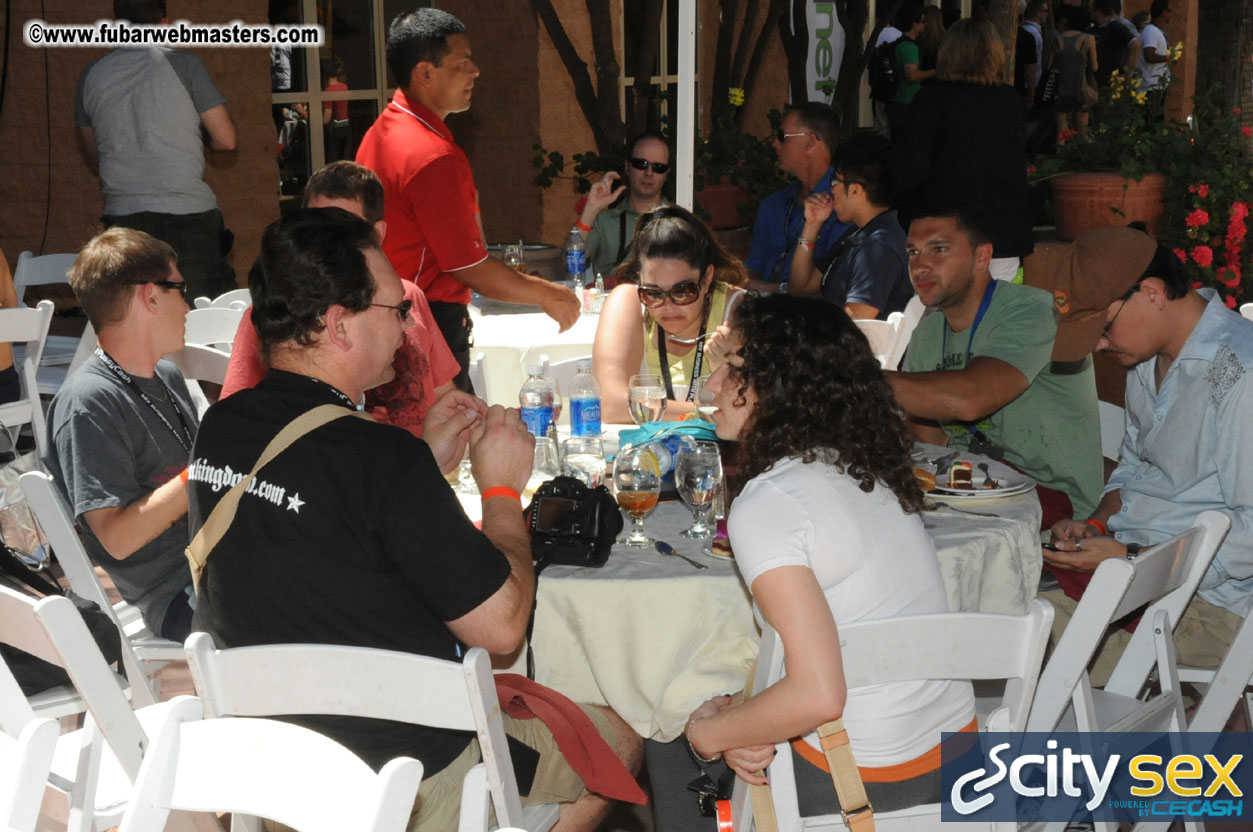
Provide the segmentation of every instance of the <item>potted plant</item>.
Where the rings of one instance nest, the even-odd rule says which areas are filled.
[[[706,217],[714,229],[736,228],[751,222],[762,199],[785,184],[785,180],[776,167],[777,158],[771,141],[743,133],[736,121],[744,102],[744,90],[732,87],[728,92],[727,106],[718,107],[708,136],[697,138],[695,152],[694,198],[699,213]],[[773,128],[777,128],[782,115],[773,110],[769,116]]]
[[[1039,164],[1039,178],[1049,180],[1058,237],[1068,240],[1091,228],[1106,225],[1121,225],[1134,221],[1144,222],[1152,234],[1158,232],[1163,210],[1163,197],[1167,179],[1187,151],[1188,137],[1177,125],[1168,125],[1160,118],[1167,90],[1165,84],[1145,92],[1139,78],[1116,70],[1095,109],[1086,138],[1071,130],[1060,134],[1057,154]],[[1178,44],[1171,52],[1172,61],[1177,60],[1183,47]]]

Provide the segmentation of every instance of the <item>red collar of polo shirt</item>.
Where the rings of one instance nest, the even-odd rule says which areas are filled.
[[[412,116],[420,122],[428,129],[450,142],[454,140],[442,119],[431,110],[418,102],[408,98],[402,90],[397,89],[391,103],[400,110]]]

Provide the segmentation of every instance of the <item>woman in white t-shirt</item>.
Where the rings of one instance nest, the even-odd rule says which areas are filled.
[[[725,364],[707,381],[719,410],[713,415],[719,438],[741,441],[740,479],[746,482],[731,507],[728,526],[735,558],[760,614],[778,631],[784,645],[786,676],[747,702],[725,695],[710,700],[693,713],[684,731],[694,756],[709,762],[721,756],[740,777],[752,783],[765,782],[759,773],[774,755],[774,743],[792,738],[802,814],[833,813],[838,805],[813,729],[842,716],[872,804],[883,811],[940,800],[939,747],[942,731],[974,730],[974,700],[969,682],[925,681],[846,689],[839,643],[838,626],[861,620],[949,611],[934,547],[919,516],[924,496],[912,473],[911,446],[901,412],[864,337],[843,311],[828,303],[782,295],[746,299],[733,314]]]

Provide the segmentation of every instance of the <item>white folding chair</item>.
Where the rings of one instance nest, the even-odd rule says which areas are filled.
[[[485,373],[485,367],[486,359],[484,353],[477,353],[474,357],[470,366],[468,369],[469,379],[474,391],[474,394],[480,398],[487,400],[487,391]]]
[[[188,342],[179,352],[169,354],[164,357],[176,365],[188,383],[188,388],[198,415],[202,416],[210,404],[199,385],[200,381],[210,382],[221,386],[224,382],[230,359],[229,354],[217,349]]]
[[[112,672],[73,602],[59,595],[37,600],[0,585],[0,641],[64,668],[86,705],[87,715],[83,729],[60,736],[53,758],[48,790],[42,808],[41,830],[51,823],[73,832],[98,832],[117,825],[129,800],[151,729],[160,723],[168,702],[132,710],[117,675]],[[34,711],[4,695],[7,718],[25,725],[34,717]],[[216,819],[208,825],[203,817],[195,824],[206,829],[217,828]],[[5,731],[17,730],[7,721]],[[178,824],[187,829],[185,817]]]
[[[557,362],[551,362],[547,354],[540,356],[540,362],[543,368],[543,374],[554,379],[557,383],[559,392],[567,397],[577,371],[577,363],[582,360],[590,360],[590,355],[573,358]]]
[[[317,732],[288,723],[263,719],[203,719],[203,702],[195,697],[185,696],[175,699],[146,754],[136,783],[134,797],[121,821],[120,832],[163,832],[172,809],[241,812],[274,820],[304,832],[400,832],[405,829],[423,775],[422,763],[409,757],[390,760],[377,774],[348,749]]]
[[[245,310],[226,307],[210,307],[202,309],[192,309],[187,313],[184,340],[186,344],[191,344],[212,347],[230,355],[235,335]]]
[[[39,457],[43,460],[47,455],[47,437],[43,410],[39,397],[37,374],[54,308],[52,301],[44,300],[36,308],[0,309],[0,343],[10,343],[24,347],[20,354],[15,350],[14,359],[18,366],[22,395],[18,400],[0,405],[0,426],[4,429],[12,449],[16,449],[22,426],[30,423]]]
[[[1253,320],[1253,303],[1247,303],[1240,306],[1239,310],[1241,315],[1247,319]]]
[[[854,322],[867,339],[874,354],[879,360],[881,367],[888,368],[890,359],[900,334],[900,327],[904,317],[901,312],[894,312],[889,315],[886,321],[874,319],[855,319]]]
[[[251,297],[249,288],[242,288],[228,291],[213,299],[203,296],[195,298],[193,302],[193,309],[202,309],[216,307],[238,309],[245,309],[251,306]]]
[[[54,364],[50,364],[46,353],[37,372],[41,394],[48,394],[49,390],[58,390],[67,378],[75,372],[93,353],[98,343],[97,335],[89,321],[85,326],[83,335],[79,339],[72,355],[67,363],[58,361]],[[50,341],[57,336],[48,336]]]
[[[154,703],[157,698],[149,680],[160,668],[173,661],[182,661],[184,657],[182,644],[156,636],[144,624],[138,610],[124,601],[112,604],[76,531],[71,510],[59,488],[48,474],[30,471],[19,479],[21,487],[37,520],[42,528],[71,589],[77,595],[95,603],[115,621],[123,637],[122,660],[129,678],[134,682],[133,700],[136,706]]]
[[[55,284],[68,284],[68,272],[76,260],[77,254],[50,254],[36,257],[31,251],[23,251],[19,255],[14,277],[14,286],[20,308],[28,308],[24,298],[26,291],[29,287]],[[38,363],[37,377],[39,393],[45,395],[54,395],[66,376],[64,367],[77,353],[80,339],[69,336],[48,336],[45,348],[45,356]]]
[[[891,353],[888,357],[886,367],[893,370],[898,368],[905,355],[914,330],[925,313],[926,309],[920,298],[915,294],[909,301],[903,313],[903,317],[900,323],[897,340]]]
[[[1126,418],[1124,408],[1112,403],[1098,400],[1099,410],[1102,456],[1115,462],[1119,460],[1121,447],[1126,430]]]
[[[855,622],[840,629],[840,648],[848,688],[895,682],[930,680],[1005,680],[1004,691],[995,709],[980,723],[983,731],[1021,731],[1026,723],[1054,613],[1049,603],[1036,599],[1023,616],[964,613],[928,615]],[[842,816],[800,817],[790,745],[784,741],[766,772],[780,832],[795,832],[802,829],[845,829]],[[874,821],[876,830],[925,830],[939,828],[941,805],[937,803],[891,812],[875,812]],[[768,623],[764,628],[753,687],[758,692],[781,677],[784,660],[782,643]],[[752,818],[747,785],[737,778],[732,795],[733,824],[738,832],[748,832]],[[968,829],[1015,829],[1012,824],[963,825]],[[967,649],[977,643],[979,650]]]
[[[59,733],[57,720],[44,718],[30,718],[20,727],[10,733],[4,723],[0,721],[0,829],[6,829],[10,832],[34,832],[38,818]],[[0,660],[0,676],[17,686],[6,666]]]
[[[482,752],[488,788],[499,824],[543,832],[557,821],[558,805],[548,804],[522,809],[505,736],[488,654],[480,648],[470,648],[461,664],[403,652],[333,645],[305,644],[268,645],[218,650],[207,633],[192,633],[186,643],[187,656],[195,686],[209,716],[264,716],[284,714],[338,715],[392,720],[444,729],[476,732]],[[461,830],[472,829],[463,821]]]

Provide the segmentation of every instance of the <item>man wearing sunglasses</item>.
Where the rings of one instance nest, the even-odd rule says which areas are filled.
[[[812,239],[803,236],[805,198],[814,193],[829,193],[831,189],[831,165],[839,134],[839,117],[832,107],[816,101],[788,108],[774,141],[779,169],[793,180],[787,186],[765,198],[759,207],[754,226],[750,250],[745,264],[751,276],[749,287],[761,291],[786,291],[794,252],[798,246],[804,246],[818,258],[826,258],[841,237],[854,227],[831,215]]]
[[[199,420],[180,371],[161,357],[182,349],[186,312],[185,287],[172,247],[140,231],[115,226],[93,238],[80,252],[68,280],[98,337],[98,348],[55,394],[48,415],[50,440],[48,470],[63,491],[82,530],[83,543],[93,561],[104,568],[125,600],[138,608],[150,632],[181,642],[191,628],[191,578],[184,552],[188,541],[186,479],[189,456]]]
[[[1059,253],[1046,243],[1024,262],[1025,280],[1051,289],[1075,322],[1068,337],[1080,349],[1097,348],[1126,369],[1126,424],[1117,464],[1095,509],[1055,523],[1051,532],[1057,551],[1044,550],[1046,564],[1063,587],[1043,594],[1056,608],[1055,638],[1068,623],[1087,580],[1075,578],[1093,570],[1105,559],[1132,556],[1141,548],[1158,544],[1192,527],[1201,511],[1216,510],[1232,518],[1231,528],[1175,628],[1174,641],[1180,665],[1215,668],[1253,607],[1253,393],[1253,323],[1230,309],[1213,289],[1194,290],[1192,278],[1173,253],[1139,231],[1122,228],[1091,231]],[[1107,636],[1090,671],[1094,685],[1104,685],[1131,635],[1118,627]],[[1139,252],[1130,258],[1120,237],[1138,239]]]
[[[613,170],[592,185],[577,225],[580,235],[585,240],[591,279],[597,274],[606,276],[628,256],[638,217],[662,204],[662,190],[667,180],[670,167],[670,151],[666,138],[658,132],[644,132],[632,141],[625,168],[626,184],[614,186],[621,176]],[[625,189],[626,199],[620,199]]]

